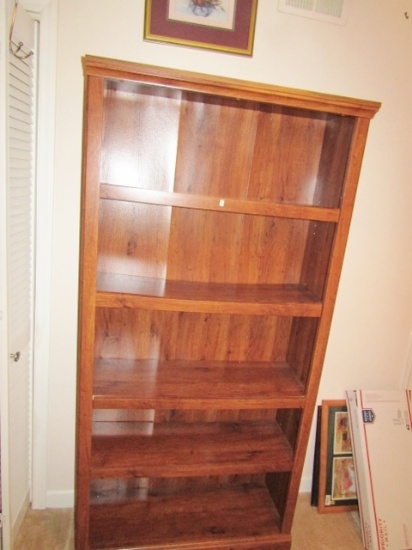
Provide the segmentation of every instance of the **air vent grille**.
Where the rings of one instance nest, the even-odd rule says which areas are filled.
[[[343,24],[346,22],[349,2],[349,0],[279,0],[278,7],[280,11],[294,15],[298,15],[332,23]]]

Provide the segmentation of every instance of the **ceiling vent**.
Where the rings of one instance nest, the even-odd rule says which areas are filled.
[[[278,9],[283,12],[310,18],[342,25],[346,22],[349,5],[349,0],[279,0]]]

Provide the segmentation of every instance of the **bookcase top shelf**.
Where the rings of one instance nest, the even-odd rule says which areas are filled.
[[[84,56],[83,61],[84,71],[91,76],[100,76],[107,78],[144,81],[150,84],[160,84],[181,90],[197,91],[206,94],[234,97],[267,103],[274,103],[288,107],[304,108],[319,111],[366,118],[371,119],[381,107],[379,102],[303,90],[217,76],[211,76],[190,71],[171,69],[164,67],[158,67],[126,61],[113,60],[95,56]]]

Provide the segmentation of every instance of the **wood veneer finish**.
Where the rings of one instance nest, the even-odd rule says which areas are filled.
[[[93,504],[91,509],[90,532],[91,548],[117,548],[155,549],[171,548],[175,550],[204,550],[208,549],[225,550],[252,550],[286,549],[290,548],[290,535],[279,533],[279,518],[265,487],[251,486],[247,491],[243,485],[233,485],[212,490],[207,489],[168,494],[149,494],[144,498],[134,501],[126,501],[121,504]]]
[[[289,550],[291,527],[334,306],[369,123],[379,107],[379,103],[86,56],[83,61],[85,76],[85,108],[79,327],[78,420],[76,451],[76,550],[129,548],[167,550]]]
[[[177,477],[259,473],[270,471],[290,471],[293,464],[292,450],[279,427],[274,422],[222,423],[168,423],[164,424],[142,423],[104,423],[95,423],[92,447],[91,474],[93,478],[106,477]]]
[[[241,409],[285,407],[299,407],[304,405],[304,387],[287,363],[247,362],[178,361],[102,359],[96,363],[93,402],[94,408],[125,408],[148,409],[152,408],[165,409],[176,407],[183,409],[226,409],[230,408]]]
[[[265,284],[257,285],[194,282],[158,279],[101,273],[98,275],[96,305],[100,307],[119,307],[153,309],[168,311],[179,311],[255,315],[282,315],[314,317],[319,317],[321,313],[321,303],[318,297],[312,294],[306,287],[292,284],[274,285]]]

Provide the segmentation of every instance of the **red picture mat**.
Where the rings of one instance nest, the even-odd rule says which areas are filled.
[[[150,40],[225,51],[229,53],[235,53],[247,55],[252,55],[255,23],[257,7],[257,0],[236,0],[234,19],[234,28],[230,30],[213,27],[206,24],[202,25],[183,22],[168,19],[169,0],[146,0],[145,29],[144,38]]]

